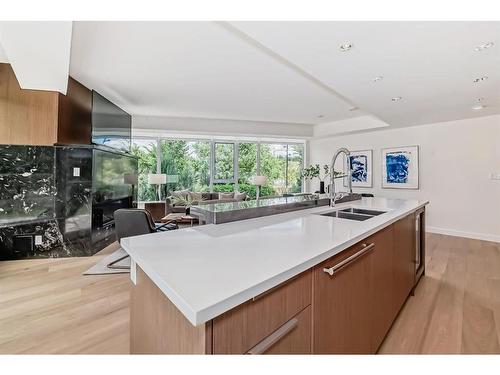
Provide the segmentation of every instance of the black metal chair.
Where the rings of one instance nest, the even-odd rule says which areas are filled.
[[[155,223],[149,211],[142,209],[133,209],[119,209],[114,212],[115,230],[117,240],[119,243],[122,238],[152,233],[179,229],[176,223],[161,224]],[[107,267],[113,269],[129,269],[129,266],[116,266],[115,264],[127,258],[128,254],[108,264]]]

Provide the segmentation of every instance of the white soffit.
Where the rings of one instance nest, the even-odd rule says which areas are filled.
[[[185,117],[179,118],[172,117],[140,116],[133,116],[132,123],[134,134],[145,134],[145,129],[149,129],[155,135],[173,133],[191,134],[195,135],[204,134],[224,136],[224,135],[239,136],[262,136],[283,138],[311,138],[313,135],[314,127],[309,125],[271,122],[262,122],[222,119],[190,118]]]
[[[372,116],[366,115],[368,116],[362,116],[350,119],[337,121],[329,123],[319,124],[314,126],[314,138],[318,138],[334,136],[343,134],[381,129],[388,127],[390,125]]]
[[[299,124],[310,127],[314,124],[354,117],[360,114],[349,111],[352,106],[329,89],[298,73],[295,69],[240,35],[229,30],[219,22],[74,22],[70,75],[90,88],[96,90],[133,115],[237,120],[270,123],[270,122]]]
[[[72,22],[66,21],[1,21],[0,26],[0,41],[22,89],[30,89],[56,91],[66,94],[68,80],[71,44]]]
[[[348,98],[361,109],[376,116],[393,126],[405,126],[498,114],[500,109],[500,22],[317,22],[230,22],[233,26],[292,62]],[[479,98],[484,98],[482,102],[486,107],[482,110],[472,110]],[[492,42],[493,46],[478,52],[474,50],[479,45]],[[339,47],[346,43],[352,43],[352,48],[344,53]],[[488,80],[475,84],[473,79],[488,75]],[[383,76],[382,80],[374,83],[374,77]],[[401,96],[401,100],[394,102],[390,99]]]

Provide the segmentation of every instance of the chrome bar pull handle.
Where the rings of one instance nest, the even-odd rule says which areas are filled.
[[[362,249],[354,254],[345,259],[334,266],[329,268],[324,268],[323,271],[331,276],[333,276],[342,269],[346,267],[363,255],[370,251],[374,248],[375,244],[373,243],[368,244],[364,243],[363,245],[362,243]]]
[[[296,328],[299,322],[297,318],[293,318],[278,329],[270,335],[264,339],[248,351],[247,354],[262,354],[266,352],[269,348],[282,339],[289,333]]]

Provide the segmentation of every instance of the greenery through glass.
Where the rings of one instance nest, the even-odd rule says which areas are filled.
[[[214,167],[215,171],[214,180],[221,180],[225,181],[229,180],[234,181],[234,143],[223,143],[215,142],[215,156]]]
[[[169,195],[172,191],[188,189],[195,192],[208,192],[210,184],[210,142],[203,140],[197,141],[175,140],[161,140],[161,172],[169,176],[178,176],[178,182],[174,183],[169,183],[165,185],[166,195]]]
[[[138,159],[138,201],[153,201],[157,199],[156,186],[148,184],[147,174],[156,173],[157,167],[157,140],[152,140],[132,139],[131,153],[137,157]]]
[[[215,156],[214,165],[215,173],[211,189],[215,192],[230,192],[234,191],[245,192],[251,198],[256,198],[256,186],[251,183],[251,178],[258,174],[267,176],[268,180],[266,185],[260,188],[260,197],[281,195],[285,193],[298,193],[302,191],[302,174],[304,155],[304,146],[300,144],[289,144],[267,143],[243,142],[237,144],[237,164],[238,170],[234,171],[235,142],[214,142]],[[147,177],[148,173],[157,173],[157,154],[160,154],[161,165],[160,172],[170,176],[177,176],[177,182],[164,185],[164,196],[168,196],[172,191],[187,189],[197,192],[210,192],[210,174],[211,140],[201,140],[163,139],[158,142],[154,139],[134,139],[132,145],[132,153],[139,158],[139,172],[138,201],[145,201],[156,200],[156,187],[148,184]],[[161,150],[156,150],[159,142]],[[260,158],[260,170],[258,170],[258,162]]]

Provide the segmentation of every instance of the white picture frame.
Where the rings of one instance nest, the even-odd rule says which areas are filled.
[[[417,145],[412,146],[394,147],[382,149],[381,155],[382,165],[382,188],[405,189],[419,189],[419,149]]]
[[[357,150],[355,151],[351,151],[349,158],[344,156],[344,165],[343,170],[346,175],[348,174],[348,160],[352,161],[351,162],[351,167],[355,164],[354,168],[350,168],[352,173],[351,177],[352,187],[356,187],[373,188],[373,150]],[[344,186],[347,187],[348,185],[347,176],[342,180],[344,180]]]

